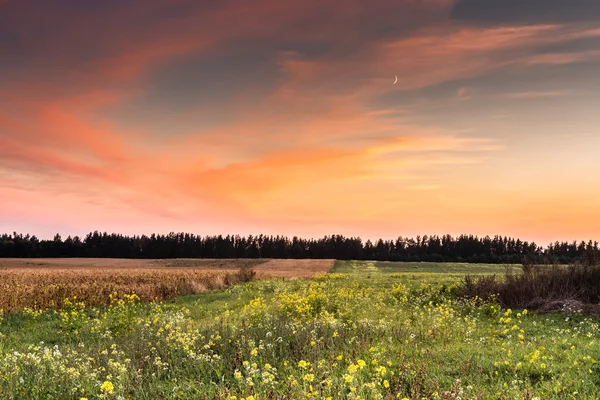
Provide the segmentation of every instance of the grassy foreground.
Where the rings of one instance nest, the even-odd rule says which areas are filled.
[[[29,399],[131,398],[136,399],[405,399],[597,399],[600,395],[600,319],[578,315],[537,315],[531,311],[503,309],[493,302],[457,299],[453,294],[456,281],[466,273],[503,273],[504,267],[477,265],[478,271],[462,264],[396,264],[347,261],[337,263],[332,274],[319,276],[309,280],[266,280],[237,285],[224,290],[180,298],[172,303],[141,304],[135,295],[113,300],[108,307],[90,308],[72,299],[63,311],[6,313],[0,325],[0,398]]]

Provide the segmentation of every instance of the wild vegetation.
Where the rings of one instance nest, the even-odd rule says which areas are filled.
[[[569,263],[589,253],[599,254],[598,242],[557,242],[543,248],[535,243],[501,236],[479,237],[472,235],[461,235],[457,237],[428,235],[392,240],[363,241],[359,238],[335,235],[317,239],[306,239],[294,237],[260,235],[247,237],[236,235],[202,237],[186,233],[171,233],[167,235],[135,236],[101,233],[96,231],[83,238],[69,236],[64,241],[58,233],[53,240],[40,240],[36,237],[17,233],[0,235],[0,257],[98,257],[148,259],[163,258],[233,258],[320,259],[449,262],[492,263],[520,263],[528,259],[536,262]]]
[[[0,309],[6,311],[27,309],[38,310],[63,308],[65,299],[74,299],[89,306],[108,305],[115,298],[122,298],[126,295],[134,294],[145,301],[153,301],[170,299],[177,296],[201,293],[211,290],[224,288],[233,284],[250,281],[254,278],[255,272],[248,268],[242,268],[238,271],[230,271],[226,272],[188,269],[131,269],[125,270],[111,269],[103,270],[71,269],[36,269],[0,270]]]
[[[66,309],[41,313],[29,311],[5,313],[0,330],[0,398],[110,399],[290,399],[313,398],[328,399],[596,399],[600,394],[599,348],[600,344],[600,319],[580,314],[538,314],[525,309],[507,309],[493,299],[467,298],[456,295],[462,275],[468,272],[486,275],[503,272],[504,266],[479,265],[471,272],[466,264],[398,264],[340,260],[332,273],[307,280],[274,279],[254,281],[203,294],[177,298],[174,302],[142,304],[134,294],[111,300],[108,306],[90,307],[78,300],[70,300]]]
[[[27,309],[37,310],[58,309],[62,307],[64,299],[75,298],[89,306],[108,305],[115,298],[134,293],[144,302],[171,299],[177,296],[196,294],[225,287],[257,278],[280,277],[310,277],[317,273],[328,272],[334,264],[334,260],[283,260],[249,259],[222,260],[208,259],[131,260],[115,259],[3,259],[0,270],[0,309],[5,311]]]
[[[545,265],[525,264],[521,272],[508,271],[502,276],[495,275],[478,277],[466,276],[457,293],[461,295],[486,299],[493,297],[506,307],[526,307],[543,310],[566,305],[572,307],[576,306],[589,312],[600,314],[600,264],[594,263],[578,263],[567,266],[561,265]]]

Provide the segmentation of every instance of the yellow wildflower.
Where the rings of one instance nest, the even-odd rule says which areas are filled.
[[[107,393],[113,393],[114,391],[114,385],[109,381],[105,381],[101,386],[101,391]]]

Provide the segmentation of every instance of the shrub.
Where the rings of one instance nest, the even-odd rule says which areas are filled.
[[[237,275],[240,283],[247,282],[249,282],[255,279],[256,275],[256,271],[252,268],[247,266],[242,266],[239,270]]]
[[[582,302],[595,304],[600,302],[600,265],[591,265],[587,263],[581,263],[568,266],[552,265],[544,265],[524,264],[522,273],[517,274],[507,271],[502,279],[494,275],[475,278],[467,275],[461,283],[457,291],[459,295],[470,297],[478,296],[483,299],[487,299],[493,295],[497,295],[497,299],[504,307],[523,307],[534,308],[539,307],[549,302],[559,300],[577,300]]]

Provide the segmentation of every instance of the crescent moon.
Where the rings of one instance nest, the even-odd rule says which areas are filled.
[[[396,74],[395,76],[395,80],[393,84],[396,84],[398,80],[398,78]]]

